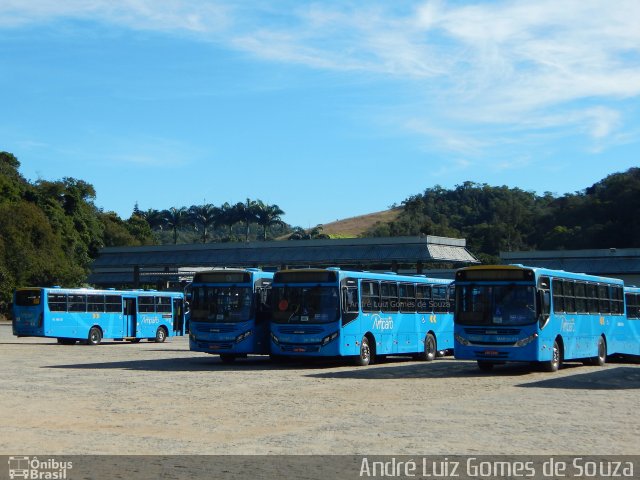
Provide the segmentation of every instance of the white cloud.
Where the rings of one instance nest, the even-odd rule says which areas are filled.
[[[153,0],[66,0],[62,2],[55,0],[4,0],[0,5],[0,27],[10,27],[68,19],[79,19],[111,23],[129,28],[163,31],[187,31],[201,34],[219,30],[227,25],[227,9],[222,2],[200,2],[196,5],[185,0],[165,0],[161,2]]]
[[[272,2],[203,1],[105,0],[4,0],[0,5],[0,27],[71,18],[100,21],[129,28],[188,33],[205,41],[212,41],[270,61],[292,63],[317,69],[354,72],[402,81],[402,87],[415,93],[415,111],[409,117],[419,114],[429,121],[404,121],[408,128],[434,138],[433,129],[423,124],[462,124],[462,132],[471,132],[481,125],[497,125],[512,131],[519,129],[530,132],[549,128],[575,130],[578,121],[585,121],[584,133],[597,140],[620,137],[626,121],[615,102],[640,97],[640,2],[629,0],[606,2],[599,0],[546,0],[475,2],[417,1],[413,3],[329,1],[319,2],[276,1]],[[449,132],[440,127],[442,149],[470,151],[501,140],[486,141],[467,133]]]

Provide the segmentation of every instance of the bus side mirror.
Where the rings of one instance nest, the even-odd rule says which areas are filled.
[[[343,313],[345,313],[349,311],[348,304],[348,298],[347,287],[342,287],[341,292],[342,290],[342,309]]]

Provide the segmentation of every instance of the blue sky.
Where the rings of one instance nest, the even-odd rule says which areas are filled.
[[[95,185],[97,206],[128,218],[136,201],[141,209],[242,201],[248,197],[279,205],[286,213],[284,221],[305,227],[381,210],[437,184],[448,188],[469,181],[561,194],[581,190],[612,173],[637,165],[640,139],[640,2],[575,0],[495,1],[399,1],[84,0],[2,0],[0,10],[0,149],[14,153],[21,163],[21,173],[30,180],[75,177]]]

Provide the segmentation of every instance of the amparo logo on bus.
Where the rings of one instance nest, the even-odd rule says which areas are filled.
[[[373,315],[373,322],[372,329],[383,330],[393,330],[394,323],[392,317],[383,318],[378,315]]]

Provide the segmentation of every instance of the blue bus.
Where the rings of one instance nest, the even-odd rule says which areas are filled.
[[[455,341],[454,354],[457,359],[476,360],[481,370],[489,371],[497,364],[508,362],[537,362],[547,371],[557,371],[564,360],[582,360],[584,364],[604,365],[607,355],[631,353],[628,346],[638,341],[632,337],[625,309],[624,286],[622,280],[519,265],[465,267],[456,272]]]
[[[103,339],[126,340],[138,343],[142,338],[163,343],[168,336],[183,335],[185,331],[185,305],[183,293],[171,292],[112,290],[101,290],[81,288],[54,288],[20,288],[15,291],[13,302],[13,334],[19,337],[49,337],[56,338],[60,344],[74,344],[78,341],[84,341],[91,345],[98,345]]]
[[[624,355],[629,355],[640,356],[640,288],[633,286],[624,286],[627,326],[626,324],[627,331],[624,337],[625,345],[621,354]]]
[[[196,273],[193,281],[189,288],[190,302],[190,350],[219,355],[223,362],[232,362],[239,357],[245,357],[249,354],[269,354],[269,322],[271,311],[269,303],[273,273],[255,269],[229,269],[204,271]]]
[[[286,270],[275,273],[273,284],[271,335],[271,353],[275,356],[326,357],[351,356],[357,365],[364,366],[375,362],[376,356],[395,355],[409,355],[428,361],[435,359],[437,354],[453,348],[453,325],[452,304],[449,300],[451,281],[418,276],[348,271],[333,268]]]

